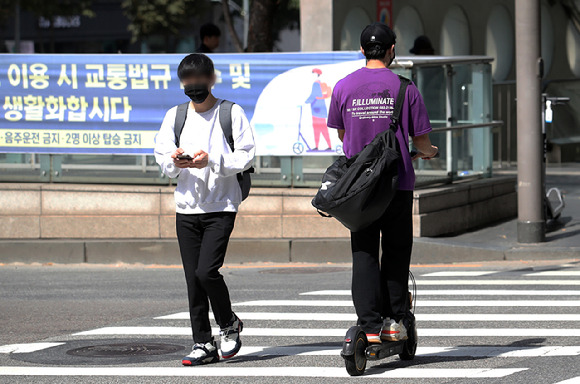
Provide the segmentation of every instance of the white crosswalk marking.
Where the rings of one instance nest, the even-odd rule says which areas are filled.
[[[423,277],[473,277],[489,275],[497,273],[497,271],[442,271],[438,272],[434,272],[420,275]]]
[[[417,296],[580,296],[580,290],[513,290],[511,289],[495,290],[429,290],[421,289],[417,291]],[[351,296],[351,290],[324,290],[322,291],[314,291],[301,293],[300,295],[307,296]]]
[[[576,376],[578,377],[571,378],[563,381],[560,381],[554,384],[580,384],[580,376]]]
[[[13,344],[0,346],[0,353],[30,353],[57,346],[65,344],[61,342],[46,342],[44,343],[35,343],[17,344]]]
[[[544,357],[567,356],[580,356],[580,346],[519,347],[489,347],[481,346],[479,347],[418,347],[417,352],[417,356],[447,357]],[[255,346],[242,347],[239,355],[250,356],[257,356],[280,355],[284,356],[293,355],[337,356],[340,354],[341,348],[310,346],[288,347],[290,346],[277,347]]]
[[[432,279],[430,280],[416,280],[416,284],[419,286],[423,285],[440,286],[476,286],[483,285],[490,286],[488,285],[497,286],[519,286],[523,285],[528,286],[535,286],[544,285],[548,286],[552,285],[559,286],[580,286],[580,280],[534,280],[530,279],[514,280],[515,279],[508,280],[492,279],[486,280],[466,279],[444,280],[438,280]]]
[[[352,313],[315,313],[277,312],[236,312],[237,316],[244,320],[280,320],[303,321],[347,321],[352,322],[357,320],[356,315]],[[179,313],[157,317],[155,319],[164,320],[185,320],[189,319],[189,312],[181,312]],[[213,313],[209,316],[213,319]]]
[[[369,363],[364,379],[440,379],[509,378],[516,382],[519,376],[532,373],[536,361],[551,363],[550,358],[576,358],[580,353],[580,280],[559,278],[576,274],[549,274],[544,273],[510,272],[510,279],[492,279],[496,271],[440,271],[421,275],[416,299],[419,342],[417,351],[418,361],[429,363],[394,369],[390,365]],[[346,378],[348,374],[342,365],[337,366],[346,329],[357,321],[349,289],[329,289],[304,292],[283,300],[252,300],[233,303],[237,315],[246,322],[242,335],[244,345],[238,355],[245,357],[235,364],[223,364],[186,369],[174,366],[32,366],[0,366],[0,382],[2,376],[181,377],[231,377]],[[78,332],[68,336],[69,343],[84,340],[154,340],[174,337],[189,342],[191,335],[188,311],[156,316],[140,323],[126,323]],[[0,354],[38,353],[44,349],[61,346],[64,342],[0,345]],[[478,359],[489,364],[489,368],[466,368],[465,360]],[[267,366],[268,355],[280,360],[275,366]],[[557,384],[580,383],[577,377],[561,381]],[[551,276],[559,279],[538,280],[527,276]],[[554,377],[554,382],[572,376],[577,372],[570,371],[568,376]],[[213,327],[212,332],[216,335],[220,330]]]
[[[0,367],[0,375],[19,376],[134,376],[167,377],[192,376],[199,377],[296,377],[326,377],[330,378],[349,377],[344,368],[332,367],[301,367],[297,369],[293,367],[198,367],[194,369],[188,369],[169,367],[26,367],[9,367]],[[527,369],[525,368],[470,369],[407,368],[403,369],[385,369],[375,368],[372,376],[364,376],[370,378],[502,378]]]
[[[423,300],[419,303],[423,307],[580,307],[580,300],[476,300],[451,300],[447,301],[443,300]],[[253,307],[262,306],[290,306],[327,307],[349,307],[353,305],[351,300],[257,300],[238,303],[233,304],[236,306],[249,306]]]
[[[492,337],[580,337],[580,329],[558,328],[539,329],[535,328],[419,328],[418,332],[420,337],[473,337],[477,336]],[[343,337],[345,332],[344,328],[244,328],[243,332],[245,336],[266,336],[289,337]],[[168,327],[164,326],[152,327],[107,327],[75,333],[74,336],[103,335],[190,335],[191,331],[190,327]],[[219,328],[215,328],[211,331],[215,334],[219,334]]]
[[[580,271],[541,271],[539,272],[527,273],[526,276],[546,276],[565,277],[579,277],[580,275]]]
[[[554,321],[556,318],[559,322],[580,321],[580,314],[528,314],[524,313],[512,314],[506,314],[502,313],[494,314],[427,314],[417,313],[416,317],[418,321],[435,321],[458,322],[473,321],[512,322],[516,321],[521,322],[525,321],[538,322]],[[355,313],[325,313],[309,312],[305,313],[297,312],[235,312],[243,320],[269,320],[292,321],[345,321],[354,322],[358,319]],[[178,313],[156,317],[157,320],[189,320],[190,317],[189,312],[180,312]],[[213,313],[209,316],[213,318]]]

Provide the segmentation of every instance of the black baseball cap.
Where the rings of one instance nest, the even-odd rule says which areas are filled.
[[[377,45],[386,50],[396,43],[396,35],[393,30],[386,25],[380,22],[374,22],[366,27],[362,32],[360,38],[361,48],[366,49],[370,46]]]

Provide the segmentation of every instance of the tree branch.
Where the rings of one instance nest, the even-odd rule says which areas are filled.
[[[230,34],[233,38],[233,42],[238,52],[243,52],[244,50],[237,33],[235,30],[231,16],[229,7],[228,0],[222,0],[222,5],[224,16],[225,21],[228,27]]]

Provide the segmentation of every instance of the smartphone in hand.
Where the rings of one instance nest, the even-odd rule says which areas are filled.
[[[192,160],[193,158],[189,155],[185,153],[179,155],[177,155],[177,159],[182,160]]]

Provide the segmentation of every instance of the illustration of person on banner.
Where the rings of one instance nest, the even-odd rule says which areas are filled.
[[[320,79],[322,72],[319,68],[314,68],[312,72],[315,80],[314,80],[311,93],[305,103],[311,105],[313,129],[315,145],[310,151],[319,151],[320,136],[323,136],[328,146],[329,147],[323,151],[333,151],[326,121],[328,116],[328,112],[326,104],[326,99],[330,98],[332,94],[332,88]]]

